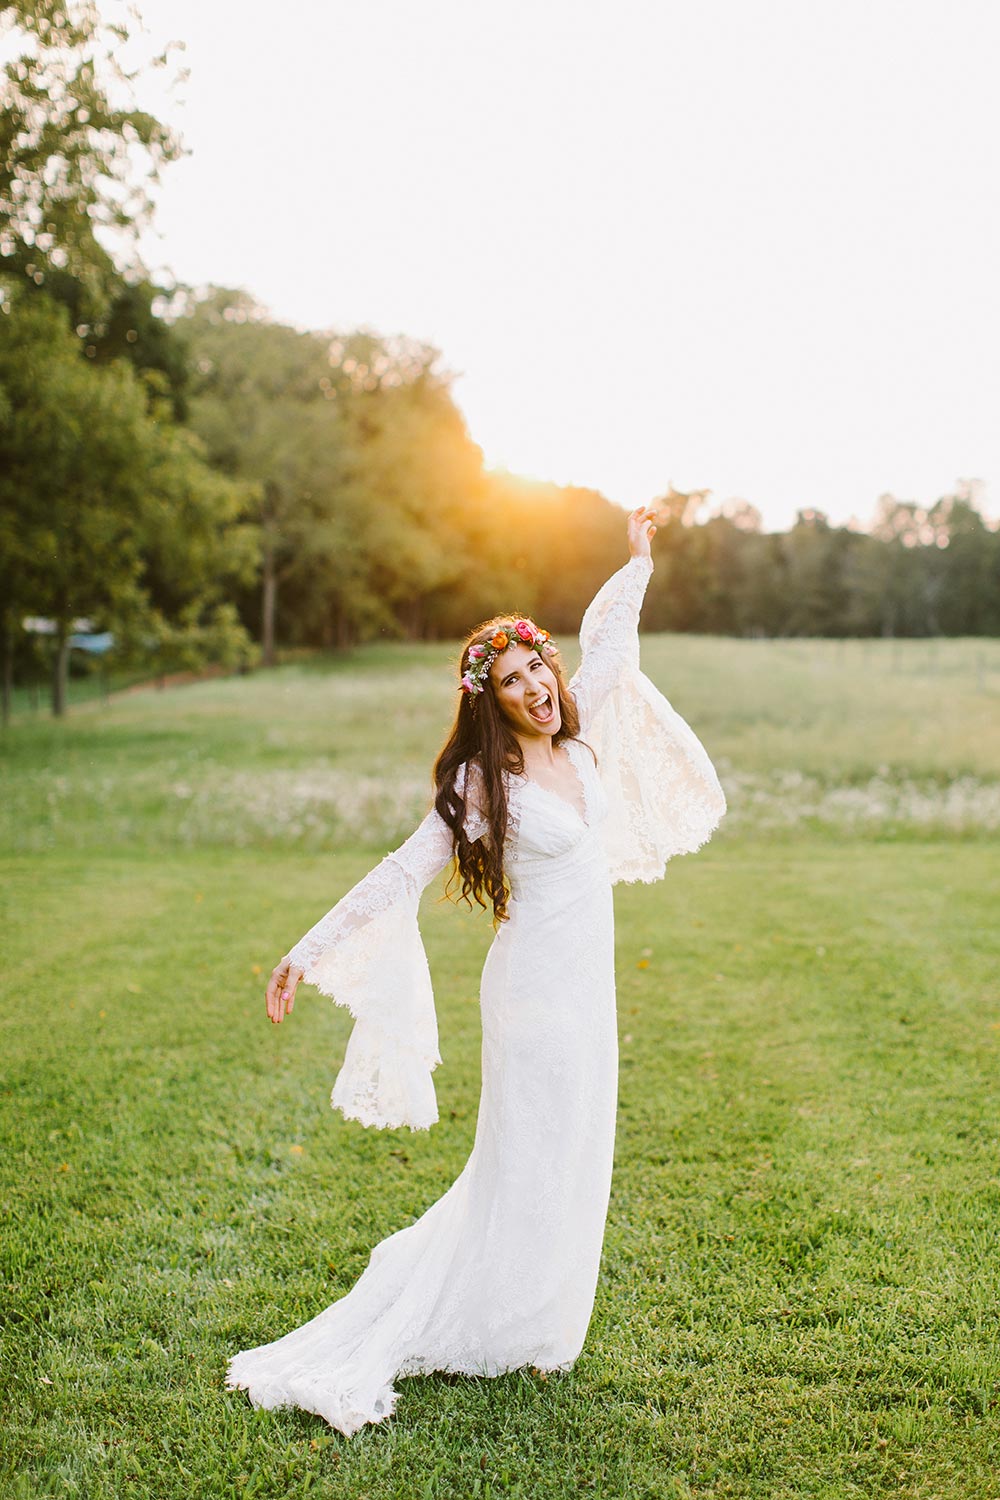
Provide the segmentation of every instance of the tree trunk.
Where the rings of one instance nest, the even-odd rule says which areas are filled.
[[[265,667],[275,666],[275,617],[276,611],[277,577],[273,547],[269,545],[264,549],[263,566],[262,618],[262,662]]]
[[[416,640],[423,638],[424,626],[424,601],[418,597],[408,602],[402,611],[405,631],[408,638]]]
[[[12,702],[14,643],[13,632],[9,620],[4,620],[2,632],[2,687],[0,687],[0,700],[2,704],[2,725],[5,730],[10,721]]]
[[[335,644],[338,649],[347,649],[353,642],[353,630],[349,615],[342,605],[338,604],[335,608],[333,616],[334,626],[334,636]]]
[[[52,712],[54,716],[63,716],[66,710],[69,656],[70,652],[69,631],[66,625],[60,622],[55,642],[55,650],[53,658],[52,693]]]

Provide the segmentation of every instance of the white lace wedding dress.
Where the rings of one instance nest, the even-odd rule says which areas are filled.
[[[510,918],[500,926],[481,974],[482,1090],[474,1148],[456,1182],[416,1221],[380,1242],[352,1290],[303,1326],[229,1360],[227,1387],[245,1388],[255,1406],[300,1406],[346,1434],[391,1415],[397,1398],[394,1378],[437,1370],[490,1376],[521,1366],[567,1369],[580,1353],[593,1306],[611,1182],[616,1112],[617,1066],[612,882],[658,879],[671,855],[696,849],[709,837],[726,807],[712,763],[694,734],[639,669],[638,615],[652,563],[635,557],[608,581],[588,609],[581,629],[582,663],[570,685],[579,709],[583,742],[562,743],[578,777],[579,807],[526,777],[509,778],[510,825],[505,853]],[[348,1007],[357,1019],[331,1099],[346,1115],[369,1125],[427,1127],[437,1119],[431,1071],[440,1060],[429,974],[417,924],[419,893],[451,860],[451,832],[433,809],[411,837],[355,887],[289,953],[310,983]],[[468,836],[474,840],[486,827],[475,809],[475,777],[465,778]]]

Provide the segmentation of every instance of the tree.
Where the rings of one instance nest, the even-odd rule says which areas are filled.
[[[921,635],[937,633],[938,586],[934,567],[929,566],[931,550],[937,543],[934,526],[930,523],[926,509],[915,502],[902,501],[889,494],[883,494],[879,499],[872,535],[885,546],[885,570],[881,615],[881,633],[886,636],[903,635]]]
[[[169,389],[175,418],[184,419],[185,350],[158,308],[166,294],[147,280],[135,254],[135,234],[152,212],[150,192],[162,166],[180,155],[180,144],[172,132],[147,113],[118,102],[129,95],[141,69],[126,71],[118,60],[131,37],[126,27],[102,25],[95,5],[81,0],[18,0],[0,10],[0,34],[14,44],[14,55],[3,69],[4,86],[0,100],[0,304],[6,301],[4,289],[38,292],[64,305],[88,357],[101,364],[124,356],[137,370],[159,372],[161,389]],[[147,65],[164,67],[172,47]]]
[[[376,366],[381,372],[377,385],[350,392],[342,403],[345,465],[344,494],[364,521],[364,534],[370,557],[369,582],[372,594],[387,610],[398,631],[409,636],[440,635],[453,619],[455,600],[467,591],[471,561],[480,553],[475,520],[484,492],[481,450],[471,441],[463,418],[452,400],[449,377],[436,369],[438,351],[418,344],[381,342]]]
[[[299,582],[318,545],[348,544],[348,535],[329,535],[337,516],[329,501],[336,484],[341,422],[325,339],[269,322],[260,307],[243,293],[213,289],[208,296],[190,303],[184,325],[192,366],[191,422],[216,466],[245,486],[258,536],[261,561],[261,635],[263,663],[271,666],[275,659],[279,589],[286,583]]]
[[[1000,574],[1000,533],[989,530],[976,504],[978,487],[972,482],[960,482],[955,492],[938,500],[928,512],[928,522],[933,531],[936,545],[929,561],[935,584],[935,626],[946,633],[964,635],[1000,633],[1000,596],[997,585]]]
[[[459,575],[435,614],[437,633],[459,636],[480,619],[496,613],[523,611],[557,634],[576,633],[583,608],[620,560],[625,513],[596,491],[524,479],[502,472],[490,472],[469,489],[460,514],[454,519],[450,553]]]
[[[14,0],[0,12],[0,35],[8,36],[14,53],[3,69],[4,85],[0,108],[0,252],[12,281],[32,288],[54,282],[59,299],[73,306],[74,324],[99,324],[122,280],[108,245],[116,243],[126,262],[134,256],[135,235],[152,210],[150,192],[162,166],[180,155],[180,144],[170,129],[132,104],[130,97],[139,69],[127,70],[119,60],[130,37],[125,26],[103,24],[94,0]],[[149,62],[154,68],[165,65],[171,48]]]
[[[781,541],[785,564],[787,592],[784,632],[793,635],[827,635],[837,631],[843,607],[844,597],[841,570],[843,547],[841,529],[831,527],[825,514],[812,508],[798,510],[795,523]]]
[[[469,561],[456,540],[466,536],[482,483],[482,460],[451,397],[448,378],[436,371],[437,351],[405,339],[383,339],[365,330],[343,335],[304,333],[271,322],[246,294],[215,289],[188,307],[182,330],[192,349],[191,420],[218,466],[254,487],[254,514],[261,541],[261,639],[265,664],[274,660],[277,637],[340,646],[382,631],[415,635],[439,632],[452,616],[453,599],[466,580]]]
[[[202,648],[225,639],[231,652],[246,649],[225,599],[234,577],[254,564],[252,548],[237,524],[240,494],[205,466],[195,439],[149,408],[147,390],[123,360],[98,368],[87,361],[60,308],[39,297],[18,296],[0,322],[0,512],[12,551],[3,631],[9,654],[18,619],[26,609],[56,622],[52,703],[56,715],[65,710],[70,635],[77,617],[92,618],[106,628],[117,624],[128,640],[170,635],[183,626],[188,654],[203,630]]]

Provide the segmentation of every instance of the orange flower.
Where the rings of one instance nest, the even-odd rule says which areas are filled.
[[[498,650],[504,649],[508,644],[508,635],[503,631],[499,631],[491,638],[491,645]]]

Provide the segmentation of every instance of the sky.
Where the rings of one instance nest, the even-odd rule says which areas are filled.
[[[621,504],[638,505],[674,487],[711,490],[710,505],[745,499],[776,529],[792,522],[797,508],[818,507],[839,523],[869,520],[883,491],[928,505],[964,478],[984,481],[987,513],[1000,510],[1000,89],[1000,7],[992,0],[682,0],[422,0],[286,0],[279,6],[251,0],[139,0],[152,41],[183,40],[186,83],[146,82],[140,97],[180,131],[190,155],[165,170],[144,258],[186,283],[245,287],[279,319],[305,327],[401,333],[438,347],[471,432],[492,468],[597,488]]]

